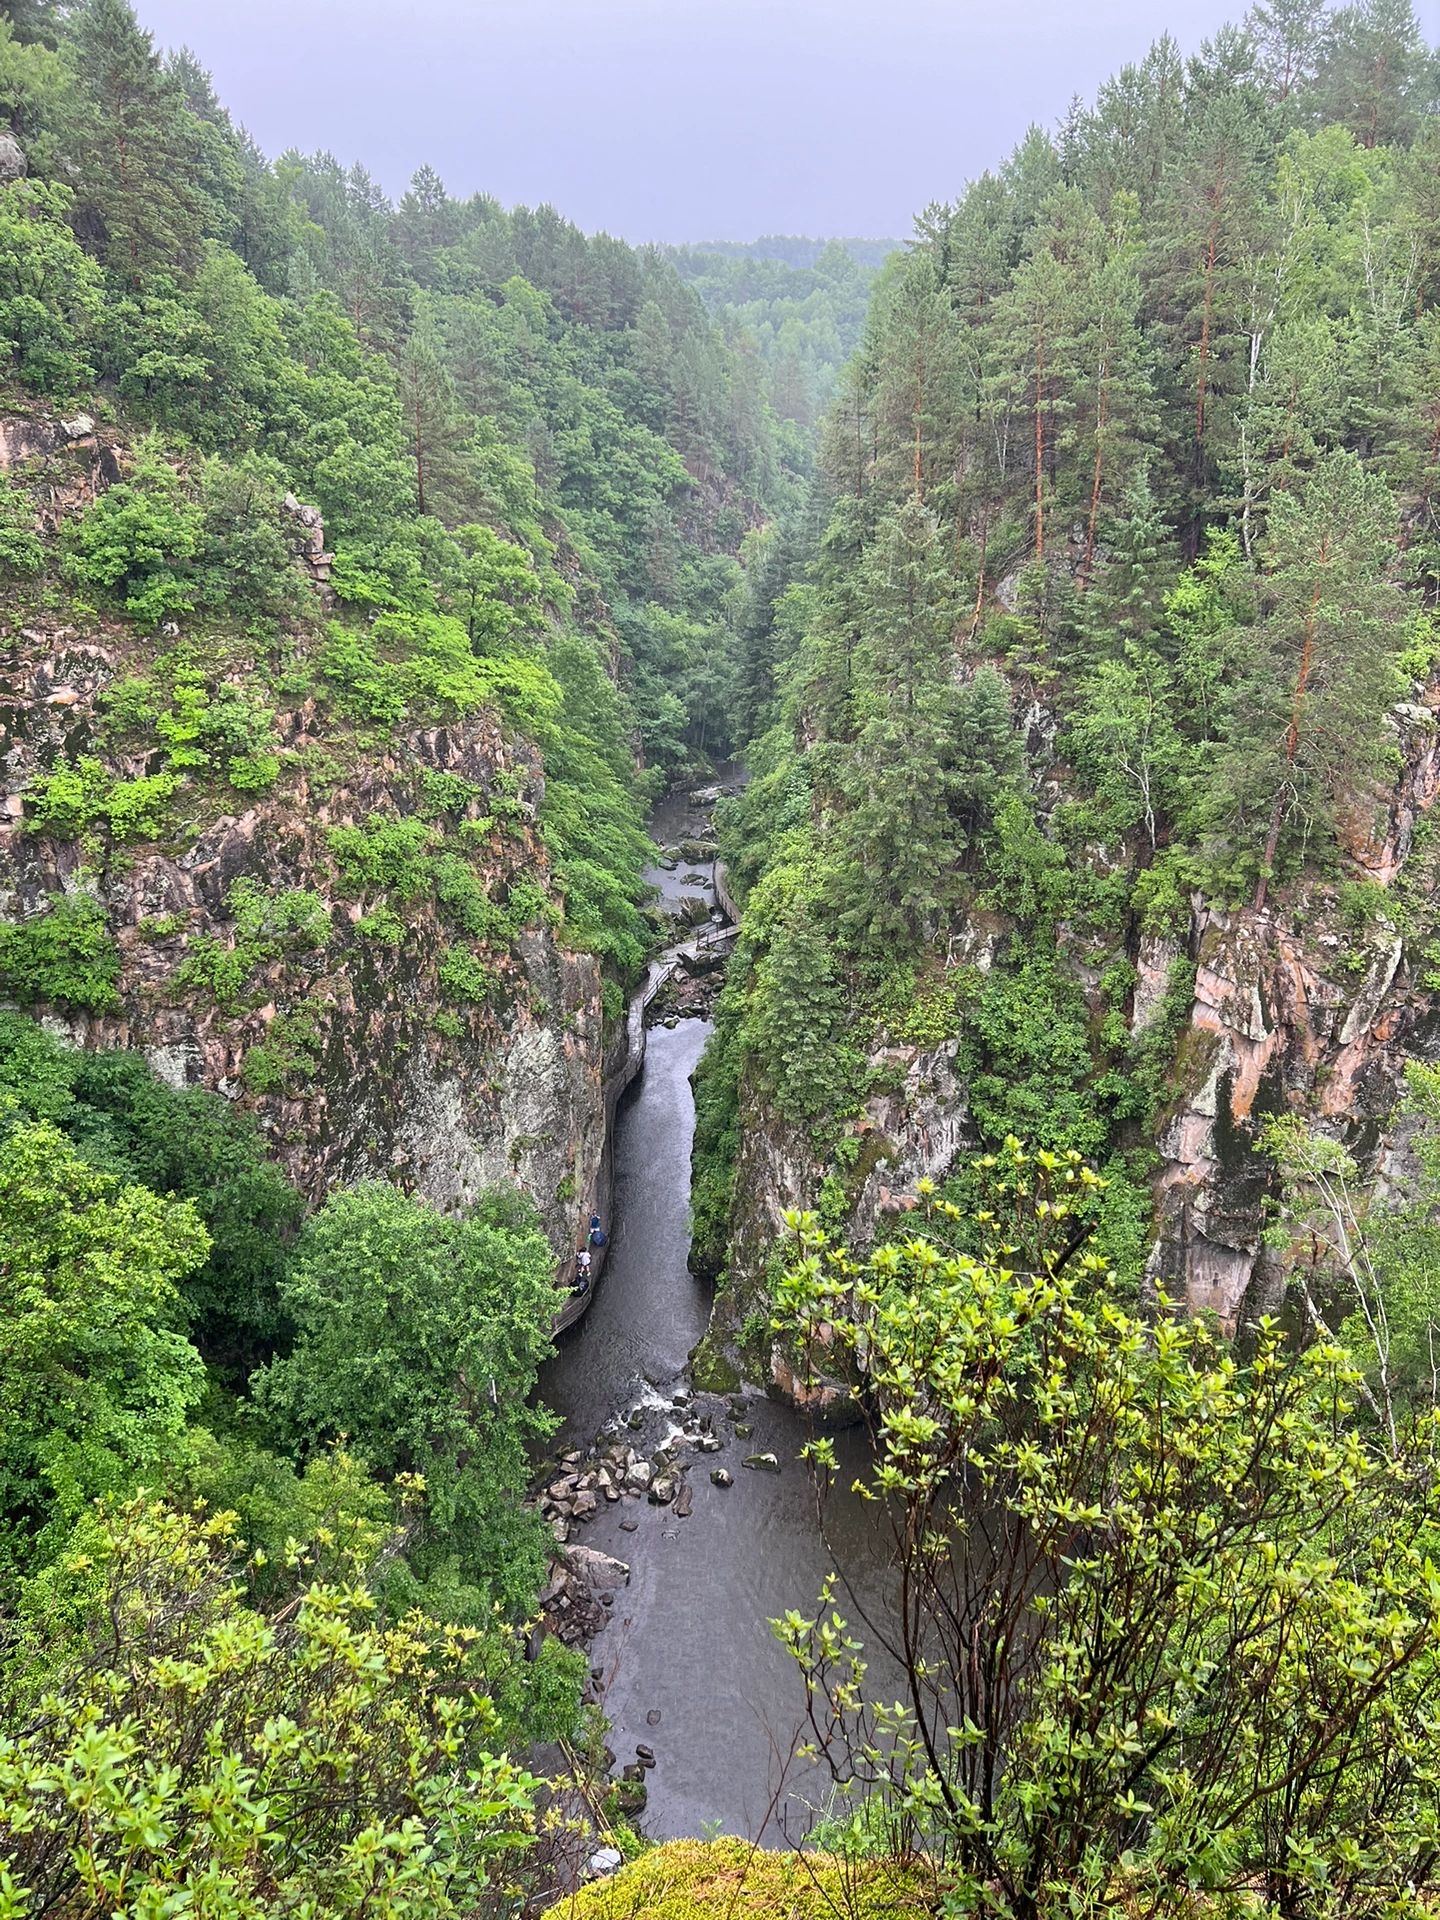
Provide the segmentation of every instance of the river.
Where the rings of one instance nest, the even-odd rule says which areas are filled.
[[[826,1792],[820,1768],[792,1760],[806,1704],[799,1671],[771,1634],[767,1621],[792,1607],[808,1612],[836,1556],[862,1605],[876,1597],[884,1575],[872,1509],[845,1493],[831,1496],[822,1533],[809,1473],[797,1457],[809,1433],[801,1416],[755,1392],[735,1401],[699,1395],[694,1407],[712,1417],[722,1450],[690,1456],[691,1516],[631,1498],[601,1508],[577,1539],[627,1562],[632,1574],[590,1656],[604,1676],[604,1704],[619,1765],[632,1760],[640,1743],[655,1752],[642,1827],[657,1840],[700,1835],[709,1827],[775,1844],[806,1831]],[[586,1448],[609,1423],[633,1418],[626,1438],[648,1453],[673,1433],[672,1396],[687,1392],[686,1359],[708,1324],[709,1288],[688,1272],[690,1161],[694,1116],[690,1079],[711,1030],[703,1019],[651,1030],[644,1071],[622,1102],[616,1121],[614,1206],[607,1268],[588,1315],[562,1337],[539,1382],[540,1397],[563,1418],[553,1449]],[[856,1431],[841,1437],[843,1487],[863,1464],[863,1441]],[[779,1473],[745,1469],[744,1457],[768,1451],[780,1461]],[[719,1489],[709,1477],[716,1466],[733,1474],[734,1486]],[[893,1676],[881,1691],[896,1698]]]

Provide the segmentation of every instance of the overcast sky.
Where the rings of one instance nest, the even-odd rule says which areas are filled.
[[[1244,7],[1240,0],[598,0],[137,0],[138,14],[164,47],[188,43],[213,72],[221,98],[272,156],[289,145],[361,160],[395,194],[421,162],[434,164],[457,196],[483,189],[507,203],[549,201],[587,230],[606,229],[633,241],[754,237],[769,232],[904,237],[913,213],[932,199],[953,199],[967,178],[1002,160],[1032,120],[1052,127],[1074,93],[1085,95],[1168,26],[1187,50]]]

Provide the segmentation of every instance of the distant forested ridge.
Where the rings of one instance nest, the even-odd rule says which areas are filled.
[[[663,251],[685,281],[697,290],[729,339],[754,341],[766,365],[768,394],[777,415],[806,429],[814,427],[833,396],[840,369],[859,343],[876,274],[899,242],[769,236],[752,243],[702,243]]]

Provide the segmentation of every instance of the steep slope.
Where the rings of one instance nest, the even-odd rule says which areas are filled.
[[[643,804],[668,774],[726,745],[745,539],[799,490],[752,374],[666,263],[538,212],[451,200],[430,172],[393,208],[359,169],[292,155],[273,168],[236,129],[189,56],[160,57],[120,0],[96,0],[62,22],[46,8],[0,34],[10,86],[0,225],[11,274],[0,297],[4,603],[8,626],[0,991],[88,1046],[138,1046],[171,1082],[205,1084],[251,1110],[307,1198],[378,1171],[452,1209],[514,1184],[537,1205],[562,1268],[596,1193],[605,1133],[603,1077],[652,933],[642,912]]]
[[[1401,1106],[1407,1061],[1434,1059],[1437,641],[1435,59],[1407,9],[1358,7],[1291,46],[1286,21],[1260,10],[1186,63],[1167,39],[1050,138],[1033,129],[1005,168],[923,218],[904,261],[884,285],[825,432],[829,521],[812,571],[783,590],[749,660],[762,697],[749,792],[722,815],[722,840],[745,905],[743,937],[700,1097],[697,1205],[701,1259],[729,1275],[718,1322],[765,1366],[765,1265],[787,1207],[809,1206],[852,1244],[892,1231],[917,1189],[1014,1133],[1038,1148],[1076,1147],[1106,1171],[1097,1242],[1134,1285],[1163,1286],[1234,1329],[1279,1300],[1285,1257],[1269,1250],[1283,1184],[1264,1119],[1293,1113],[1359,1158],[1364,1180],[1403,1194],[1414,1173]]]

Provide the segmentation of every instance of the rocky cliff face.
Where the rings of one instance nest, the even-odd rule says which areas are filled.
[[[550,879],[536,822],[544,781],[537,754],[485,712],[454,724],[338,743],[313,693],[277,697],[272,742],[282,771],[268,791],[247,795],[205,778],[185,783],[160,840],[126,841],[101,825],[69,836],[37,830],[24,796],[47,771],[93,758],[107,780],[136,780],[167,765],[158,742],[122,751],[104,717],[104,695],[174,642],[97,620],[81,629],[38,621],[13,633],[0,677],[0,921],[25,926],[67,895],[98,901],[119,955],[118,1006],[88,1013],[60,1003],[27,1007],[77,1045],[138,1047],[171,1085],[203,1085],[251,1109],[288,1176],[314,1202],[333,1186],[381,1174],[447,1208],[464,1208],[485,1188],[515,1186],[536,1204],[564,1270],[602,1178],[606,1132],[603,986],[595,959],[567,951],[544,913],[527,912],[513,937],[485,945],[489,990],[469,997],[448,992],[439,970],[458,937],[435,886],[425,883],[398,901],[395,921],[378,933],[365,916],[376,894],[345,883],[329,839],[332,828],[424,819],[434,850],[458,844],[485,897],[503,907],[521,881],[533,900]],[[240,990],[228,995],[187,974],[186,961],[207,949],[232,958],[245,945],[235,912],[236,883],[249,883],[263,904],[302,891],[318,901],[321,918],[304,942],[280,935],[250,941]],[[89,487],[106,452],[88,422],[56,424],[40,452],[72,456],[77,487]],[[425,805],[425,775],[458,776],[454,790],[471,796],[441,823]],[[324,532],[313,513],[302,521],[300,563],[323,588]],[[33,458],[37,422],[0,430],[0,451]],[[212,671],[216,684],[239,684],[256,664],[231,649]]]
[[[1126,954],[1068,956],[1097,1024],[1106,1012],[1098,981],[1112,959],[1129,958],[1137,974],[1127,1018],[1132,1035],[1158,1019],[1178,961],[1193,964],[1195,984],[1166,1079],[1172,1093],[1151,1136],[1160,1164],[1153,1183],[1154,1235],[1146,1282],[1236,1332],[1257,1313],[1275,1309],[1284,1290],[1284,1260],[1262,1244],[1275,1173],[1257,1144],[1264,1115],[1295,1111],[1343,1143],[1370,1176],[1403,1190],[1411,1175],[1406,1122],[1396,1114],[1407,1059],[1440,1060],[1440,1024],[1426,924],[1435,904],[1434,858],[1423,827],[1440,791],[1439,696],[1433,689],[1425,701],[1396,709],[1397,772],[1393,784],[1357,805],[1346,851],[1353,871],[1375,882],[1375,914],[1364,928],[1344,918],[1338,883],[1313,880],[1273,892],[1266,911],[1224,911],[1196,897],[1184,937],[1139,936]],[[943,1177],[957,1154],[976,1145],[954,1040],[934,1049],[889,1048],[870,1057],[870,1081],[881,1086],[851,1125],[853,1159],[840,1162],[848,1243],[862,1248],[872,1242],[881,1219],[913,1206],[917,1180]],[[814,1207],[826,1170],[802,1135],[780,1123],[754,1086],[741,1086],[744,1123],[732,1220],[731,1332],[757,1291],[787,1208]],[[978,915],[953,944],[963,963],[985,970],[1005,955],[1006,930]],[[785,1394],[795,1391],[777,1355],[771,1358],[772,1383]]]

